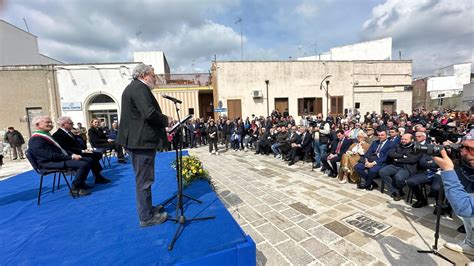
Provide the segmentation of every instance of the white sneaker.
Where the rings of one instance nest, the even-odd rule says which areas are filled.
[[[464,241],[463,241],[459,243],[445,243],[444,246],[445,247],[451,250],[462,253],[474,256],[474,248],[472,247]]]
[[[209,155],[212,155],[214,153],[210,152],[209,151]]]
[[[220,155],[219,154],[216,150],[216,155]]]
[[[276,157],[276,159],[280,159],[281,157],[281,155],[279,153]]]
[[[339,184],[343,184],[347,183],[347,179],[343,179],[339,181]]]

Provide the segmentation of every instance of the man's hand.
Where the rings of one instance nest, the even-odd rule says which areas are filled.
[[[82,159],[82,156],[81,155],[73,154],[72,156],[72,160],[78,160]]]
[[[440,151],[442,158],[433,156],[433,159],[440,168],[444,171],[448,170],[452,170],[454,169],[454,165],[451,159],[449,158],[445,149],[442,149],[441,152]]]
[[[106,140],[110,143],[114,141],[113,139],[108,139]]]

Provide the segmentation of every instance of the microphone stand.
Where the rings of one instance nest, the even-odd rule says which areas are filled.
[[[176,173],[177,179],[178,193],[166,201],[162,205],[157,208],[163,209],[165,204],[166,205],[176,198],[177,198],[176,209],[176,218],[169,218],[167,219],[176,222],[174,223],[179,223],[172,240],[168,247],[168,249],[170,252],[173,248],[180,234],[184,229],[186,223],[194,221],[199,221],[213,219],[215,218],[215,216],[201,217],[187,219],[184,212],[183,199],[184,198],[190,199],[199,203],[202,203],[202,201],[189,196],[183,194],[183,178],[181,168],[182,170],[182,154],[183,142],[181,136],[181,132],[184,126],[184,123],[193,116],[189,115],[182,121],[180,120],[179,109],[176,101],[173,101],[175,105],[177,115],[179,122],[174,128],[169,131],[171,132],[176,131],[175,137],[176,139],[175,143],[176,157]]]
[[[441,183],[437,199],[436,200],[436,204],[437,204],[436,208],[437,216],[435,232],[434,236],[435,240],[434,244],[431,249],[427,250],[417,250],[418,253],[424,253],[433,254],[445,260],[454,265],[456,264],[443,255],[438,252],[438,243],[440,226],[441,212],[441,198],[444,197],[444,187],[441,180]]]

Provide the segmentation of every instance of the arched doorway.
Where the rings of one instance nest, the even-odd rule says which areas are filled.
[[[92,121],[92,119],[98,119],[105,122],[110,129],[113,122],[118,122],[118,115],[117,111],[118,107],[117,103],[109,96],[105,94],[99,94],[91,98],[88,107],[89,117],[89,121]]]

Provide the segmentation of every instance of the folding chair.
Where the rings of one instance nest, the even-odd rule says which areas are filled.
[[[53,188],[52,192],[54,193],[54,188],[56,184],[56,175],[60,180],[61,176],[62,176],[68,187],[71,195],[74,199],[75,198],[70,185],[66,177],[66,173],[73,171],[74,170],[67,168],[59,169],[43,169],[37,162],[33,155],[28,151],[26,151],[26,156],[28,160],[34,169],[40,176],[40,184],[39,188],[37,205],[40,205],[40,201],[42,190],[43,177],[54,173]],[[58,189],[59,187],[59,179],[58,181]]]

